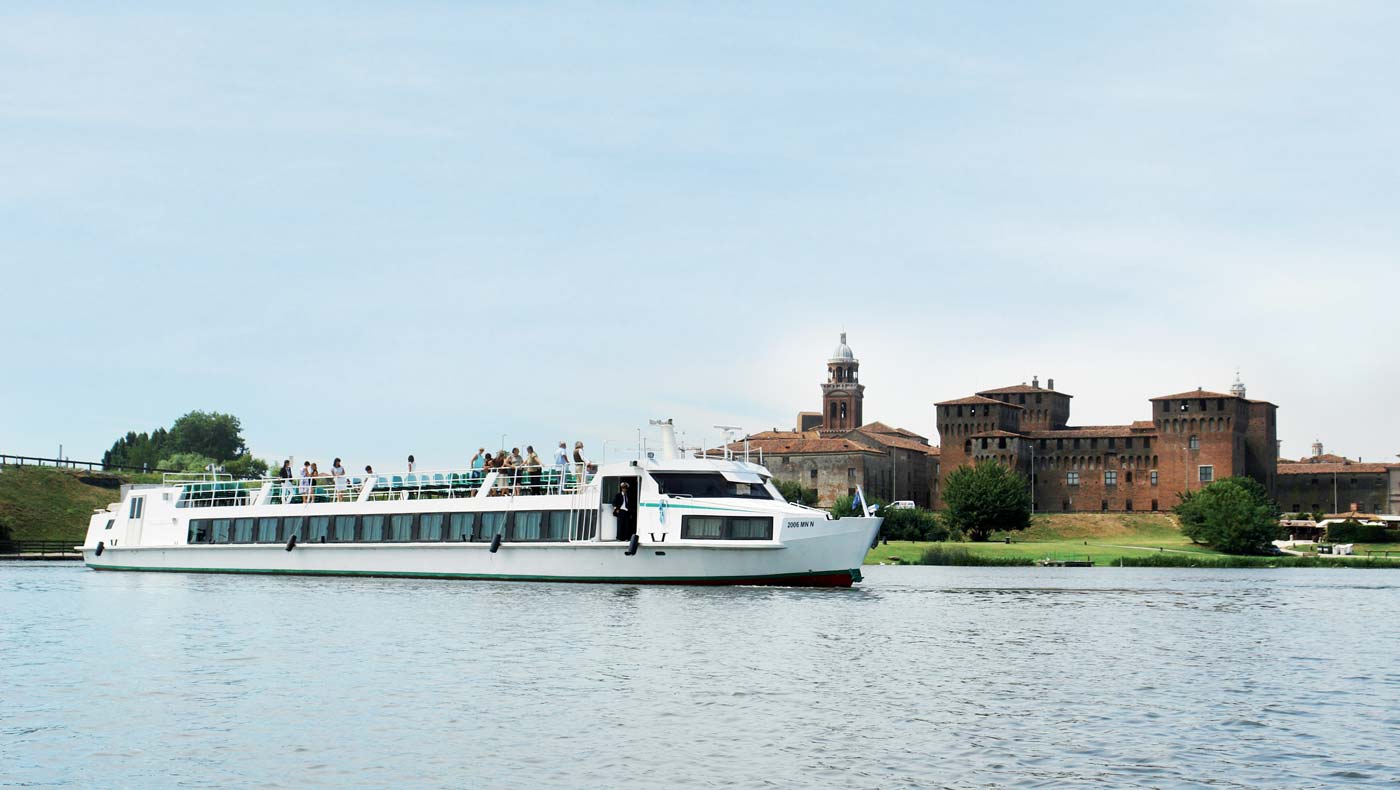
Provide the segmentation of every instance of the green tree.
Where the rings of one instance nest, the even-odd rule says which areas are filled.
[[[271,466],[269,461],[255,458],[251,453],[246,453],[234,459],[227,461],[222,465],[224,472],[238,479],[254,479],[266,477]]]
[[[787,501],[809,506],[816,506],[818,501],[818,495],[816,490],[803,487],[800,483],[793,481],[786,481],[774,479],[774,484]]]
[[[221,461],[234,460],[248,451],[241,433],[241,425],[238,418],[230,414],[195,410],[188,413],[176,420],[169,432],[169,449],[176,453],[196,453]]]
[[[214,459],[197,453],[175,453],[160,460],[156,468],[169,471],[188,472],[204,472],[218,465]]]
[[[1031,500],[1026,479],[1017,472],[995,462],[985,461],[972,466],[959,467],[948,474],[944,488],[945,518],[948,529],[960,531],[973,541],[986,541],[994,530],[1015,531],[1026,529],[1030,523]]]
[[[881,536],[891,540],[924,541],[944,541],[949,539],[950,531],[934,511],[919,508],[899,509],[882,508],[877,512],[885,518],[881,528]]]
[[[1182,494],[1174,510],[1180,521],[1182,533],[1196,543],[1204,544],[1228,554],[1264,554],[1278,534],[1277,509],[1262,485],[1250,477],[1232,477],[1218,480],[1198,490]]]

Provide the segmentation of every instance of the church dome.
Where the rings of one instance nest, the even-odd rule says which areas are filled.
[[[852,350],[847,343],[846,333],[842,332],[840,336],[840,341],[838,345],[831,354],[830,362],[854,362],[855,358]]]

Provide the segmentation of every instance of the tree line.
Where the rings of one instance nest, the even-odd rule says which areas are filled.
[[[235,415],[195,410],[180,417],[168,428],[161,427],[149,432],[129,432],[115,441],[110,449],[103,454],[102,461],[105,466],[194,472],[216,469],[240,478],[262,477],[268,473],[268,463],[253,456],[242,435],[241,423]]]

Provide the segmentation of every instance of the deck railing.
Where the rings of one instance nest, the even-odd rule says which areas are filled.
[[[237,480],[222,474],[173,474],[165,476],[165,484],[183,488],[176,506],[181,508],[235,506],[256,504],[283,505],[358,501],[364,498],[375,501],[469,498],[479,496],[530,496],[552,494],[573,494],[592,481],[596,470],[589,470],[580,475],[580,468],[572,464],[566,467],[536,466],[363,475],[319,475],[314,477]]]

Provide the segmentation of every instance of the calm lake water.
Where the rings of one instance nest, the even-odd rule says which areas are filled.
[[[74,564],[0,563],[0,786],[537,787],[1286,787],[1395,786],[1400,780],[1400,574],[1392,571],[953,568],[876,567],[857,590],[681,588],[93,572]]]

